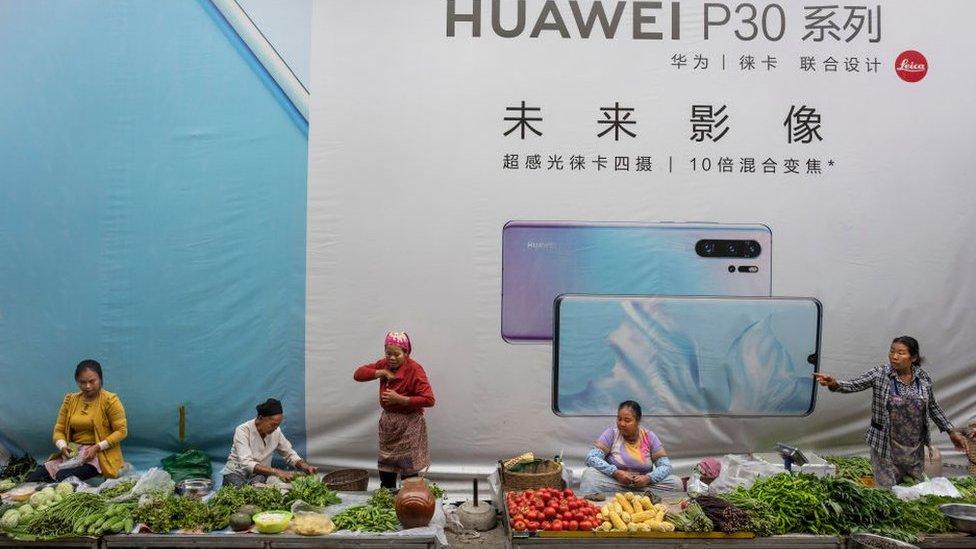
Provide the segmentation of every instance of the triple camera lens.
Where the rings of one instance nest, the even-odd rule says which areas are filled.
[[[711,258],[753,258],[758,257],[761,253],[762,247],[756,240],[724,240],[711,239],[707,240],[701,240],[696,243],[696,252],[699,256]]]

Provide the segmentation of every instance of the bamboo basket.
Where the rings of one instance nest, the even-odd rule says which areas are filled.
[[[525,465],[524,471],[516,472],[508,470],[499,461],[499,474],[503,491],[516,491],[543,488],[551,488],[564,489],[564,483],[562,477],[563,466],[559,461],[547,459]]]
[[[341,469],[328,473],[322,477],[322,481],[330,490],[337,491],[366,491],[368,486],[369,474],[367,470],[359,469]]]

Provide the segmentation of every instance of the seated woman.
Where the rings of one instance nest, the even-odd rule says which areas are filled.
[[[269,476],[275,476],[287,482],[292,480],[295,473],[271,467],[273,453],[277,452],[290,465],[308,474],[315,474],[318,470],[300,458],[279,428],[283,420],[283,409],[280,401],[271,398],[256,406],[257,415],[255,419],[250,420],[238,426],[235,431],[232,448],[226,464],[222,471],[224,485],[241,487],[245,484],[264,483]]]
[[[53,440],[59,451],[32,473],[27,480],[33,482],[45,482],[60,481],[73,476],[81,480],[87,480],[98,475],[114,479],[124,464],[120,443],[127,436],[127,423],[124,409],[118,397],[102,388],[102,370],[100,364],[93,360],[83,360],[76,366],[75,379],[80,391],[76,393],[68,393],[64,398],[53,433]]]
[[[633,401],[625,401],[618,406],[616,425],[607,428],[587,455],[586,463],[588,467],[583,472],[581,482],[581,493],[632,491],[650,491],[662,495],[681,491],[682,482],[672,474],[670,461],[662,444],[654,433],[640,426],[641,406]]]

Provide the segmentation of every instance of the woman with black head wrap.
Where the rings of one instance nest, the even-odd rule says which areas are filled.
[[[257,417],[236,427],[232,448],[225,467],[222,471],[224,485],[242,486],[245,484],[264,483],[269,476],[276,476],[285,481],[291,481],[295,473],[271,467],[273,453],[277,452],[292,467],[309,474],[315,474],[318,470],[306,462],[296,453],[280,429],[284,417],[281,402],[276,399],[270,398],[256,406]]]

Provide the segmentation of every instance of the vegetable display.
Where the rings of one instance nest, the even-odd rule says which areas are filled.
[[[695,498],[695,502],[700,506],[702,510],[714,524],[716,528],[728,534],[748,530],[750,523],[748,513],[725,500],[712,496],[703,495]]]
[[[506,493],[506,502],[512,527],[515,531],[533,531],[590,530],[604,523],[600,508],[587,500],[577,497],[571,489],[560,490],[553,488],[542,488],[537,490],[516,491]]]
[[[864,477],[868,477],[873,476],[873,472],[869,458],[859,457],[828,456],[823,459],[836,466],[837,470],[837,476],[857,481]]]
[[[299,500],[303,501],[308,504],[321,507],[341,503],[341,500],[338,495],[315,477],[310,475],[301,475],[294,478],[291,483],[291,488],[284,498],[283,502],[287,507],[293,502]]]
[[[132,479],[128,479],[108,488],[100,491],[99,493],[106,498],[111,499],[126,494],[132,490],[136,483],[136,480]]]
[[[653,504],[649,496],[641,496],[629,492],[625,493],[616,493],[613,498],[604,505],[600,511],[603,522],[593,529],[599,531],[630,532],[673,532],[676,528],[672,522],[665,520],[667,508],[664,504]]]
[[[22,511],[21,516],[22,523],[18,523],[18,528],[22,528],[24,532],[40,539],[52,539],[58,537],[63,537],[74,534],[76,522],[94,514],[102,512],[106,506],[104,499],[94,494],[86,493],[72,493],[45,509],[33,512],[25,519]]]
[[[375,491],[366,504],[383,508],[393,509],[395,504],[395,497],[390,490],[384,487],[381,487]]]
[[[861,532],[873,533],[905,541],[917,541],[918,534],[932,534],[952,531],[952,525],[938,508],[940,504],[950,502],[976,503],[971,491],[963,491],[963,499],[934,496],[926,496],[910,501],[899,500],[891,490],[866,487],[847,478],[820,478],[810,475],[791,475],[786,473],[759,479],[748,489],[739,488],[720,497],[747,512],[751,528],[758,535],[777,535],[791,533],[839,535]],[[974,480],[955,480],[965,488],[976,486]]]
[[[133,531],[134,521],[132,513],[136,506],[134,503],[116,503],[108,506],[101,511],[76,520],[74,524],[74,533],[80,536],[95,536],[107,534],[127,533]]]
[[[38,465],[34,459],[30,454],[26,454],[20,457],[11,459],[0,471],[0,479],[9,479],[13,481],[15,485],[24,482],[29,475]]]
[[[394,509],[369,505],[355,505],[344,510],[332,517],[332,521],[339,530],[348,530],[360,532],[378,532],[391,531],[399,529],[399,523]]]
[[[697,503],[690,503],[681,513],[669,513],[665,515],[675,526],[676,530],[687,532],[709,532],[714,531],[714,525]]]
[[[207,505],[195,499],[171,495],[158,495],[148,503],[138,506],[133,510],[132,515],[135,522],[143,524],[155,533],[168,533],[173,530],[194,531],[209,531],[225,527],[227,523],[217,524],[223,520],[218,520]]]
[[[231,516],[246,506],[254,506],[253,512],[245,514],[252,515],[263,510],[281,509],[285,506],[283,496],[277,488],[258,488],[251,486],[245,486],[241,488],[236,488],[232,486],[223,486],[215,493],[207,503],[210,513],[210,524],[213,529],[223,529],[229,525]]]

